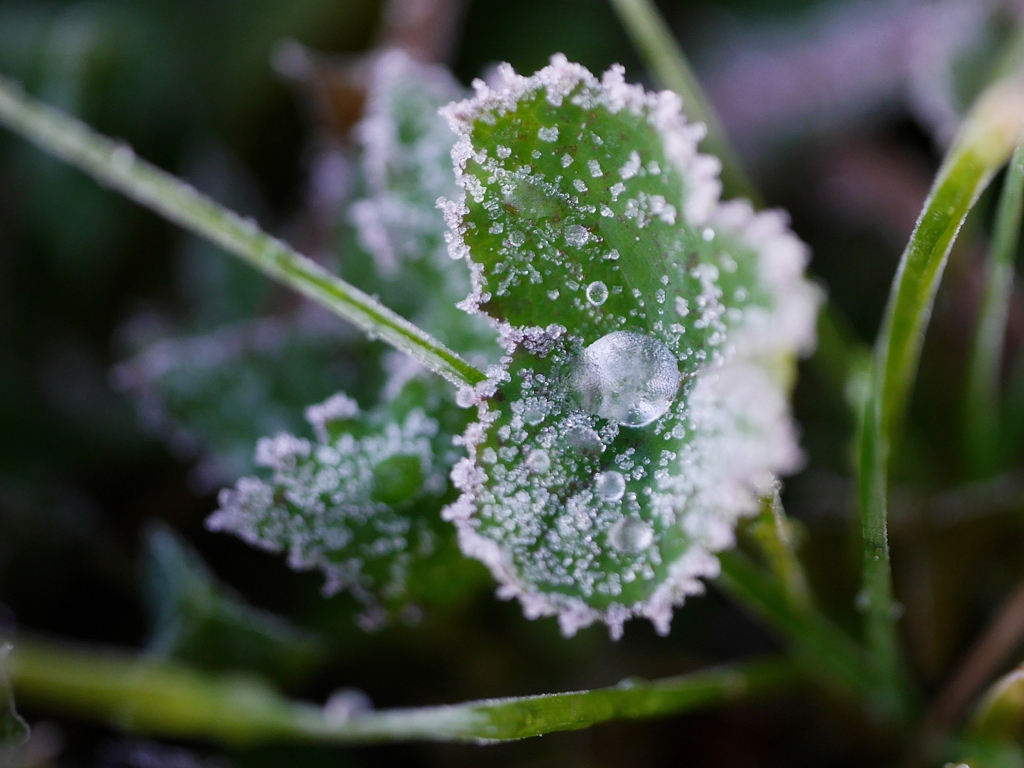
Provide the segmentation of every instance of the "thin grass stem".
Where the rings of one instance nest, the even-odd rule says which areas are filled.
[[[800,675],[789,661],[763,660],[652,681],[628,680],[615,687],[575,692],[477,701],[454,705],[375,711],[346,711],[344,705],[321,707],[314,704],[290,701],[256,678],[227,675],[211,676],[169,661],[134,656],[124,652],[88,650],[23,638],[17,642],[8,664],[17,699],[36,708],[99,720],[127,730],[158,736],[207,740],[236,745],[287,742],[346,744],[416,740],[484,743],[526,738],[559,731],[583,729],[605,721],[672,715],[784,690],[800,680]]]
[[[1024,78],[1018,75],[1002,80],[987,89],[972,110],[939,173],[899,265],[875,349],[859,444],[859,484],[864,551],[861,607],[866,611],[866,641],[874,659],[875,706],[877,715],[884,720],[900,720],[907,715],[907,698],[896,630],[897,610],[894,603],[887,533],[888,464],[894,438],[901,423],[916,374],[921,349],[935,295],[950,251],[967,215],[993,176],[1007,161],[1024,134]]]
[[[0,123],[40,148],[60,158],[145,207],[244,260],[278,282],[288,286],[356,325],[371,337],[378,338],[412,357],[456,385],[473,385],[484,380],[485,375],[446,346],[360,290],[333,275],[280,240],[261,231],[254,221],[242,218],[170,174],[135,156],[131,148],[101,135],[79,121],[25,95],[17,84],[0,76]]]

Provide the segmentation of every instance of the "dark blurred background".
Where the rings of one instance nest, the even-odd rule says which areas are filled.
[[[158,408],[124,392],[113,369],[156,339],[199,335],[295,307],[294,299],[251,271],[9,135],[0,131],[0,628],[92,643],[152,649],[160,612],[142,574],[154,568],[154,521],[162,521],[196,549],[213,573],[255,606],[286,616],[298,627],[295,643],[316,646],[281,683],[294,696],[322,702],[335,688],[360,688],[381,708],[612,685],[627,676],[661,677],[772,650],[775,641],[713,590],[679,610],[666,640],[638,621],[614,644],[600,626],[565,641],[552,620],[525,621],[517,605],[496,601],[486,576],[466,600],[369,635],[355,627],[350,599],[320,597],[320,576],[290,572],[282,560],[203,529],[203,519],[216,507],[216,488],[243,473],[254,438],[301,420],[302,407],[344,387],[350,363],[333,359],[329,334],[282,366],[252,374],[274,382],[281,406],[269,423],[248,423],[249,407],[206,414],[224,432],[217,457],[204,449],[204,437],[170,427]],[[895,266],[959,116],[988,73],[1022,7],[988,0],[741,0],[702,2],[661,3],[768,203],[790,209],[796,231],[813,247],[813,268],[857,343],[873,340]],[[291,76],[284,39],[333,56],[333,67],[377,44],[398,4],[355,0],[118,0],[52,2],[1,0],[0,72],[22,81],[30,93],[80,117],[312,254],[332,247],[323,234],[346,187],[325,165],[325,136],[343,143],[344,127],[325,125],[321,104]],[[985,199],[961,238],[936,307],[907,438],[895,474],[893,539],[911,663],[929,691],[935,688],[1001,598],[1024,573],[1024,483],[1015,471],[1018,439],[998,474],[973,477],[963,459],[959,412],[993,200]],[[346,749],[282,747],[232,751],[201,744],[160,744],[22,706],[57,765],[150,768],[361,765],[708,766],[864,766],[886,758],[887,744],[813,694],[657,721],[624,722],[497,747],[415,745]],[[852,417],[829,359],[806,362],[795,396],[807,458],[805,471],[787,482],[786,505],[807,532],[803,553],[821,603],[844,625],[855,630],[858,557],[850,456]],[[500,60],[531,73],[558,51],[598,72],[620,61],[631,79],[649,81],[605,0],[472,0],[439,4],[452,24],[451,35],[424,38],[464,83]],[[1015,372],[1024,314],[1015,295],[1008,343],[1007,398],[1024,403],[1024,378]],[[1023,407],[1010,434],[1024,435]],[[213,650],[207,666],[231,666]]]

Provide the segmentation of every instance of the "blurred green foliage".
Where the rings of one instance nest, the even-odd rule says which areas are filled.
[[[566,642],[550,622],[524,622],[515,607],[493,601],[476,570],[460,599],[426,612],[417,628],[398,622],[367,636],[351,620],[363,607],[350,597],[321,598],[318,577],[292,574],[276,559],[202,530],[216,484],[250,471],[252,445],[259,436],[304,430],[303,408],[341,389],[371,409],[382,378],[379,344],[354,341],[310,316],[289,295],[211,247],[188,238],[5,133],[0,135],[0,585],[0,624],[143,647],[210,669],[241,668],[269,675],[320,701],[337,687],[360,686],[380,705],[412,705],[613,684],[624,675],[663,676],[769,649],[775,642],[714,593],[687,605],[665,641],[639,626],[614,646],[598,628]],[[345,220],[318,218],[307,177],[338,136],[327,135],[311,96],[290,91],[269,65],[274,46],[285,37],[336,54],[370,47],[381,7],[356,0],[166,0],[86,2],[0,2],[0,68],[42,99],[78,115],[332,265],[358,284],[414,309],[407,282],[372,284],[374,266]],[[977,213],[965,229],[936,307],[908,429],[895,470],[891,534],[911,665],[929,692],[938,688],[1012,585],[1024,576],[1024,492],[1017,451],[997,475],[969,485],[958,421],[983,246],[989,222]],[[906,103],[878,94],[833,121],[811,117],[788,127],[786,142],[758,135],[743,145],[766,198],[792,211],[796,230],[813,246],[816,270],[862,342],[874,336],[897,257],[935,170],[939,149],[930,123]],[[889,762],[899,749],[881,735],[846,727],[844,715],[803,697],[658,723],[625,723],[480,752],[465,746],[382,747],[347,753],[292,747],[228,753],[235,766],[356,764],[545,765],[677,764],[682,753],[691,765],[862,765]],[[857,627],[850,413],[827,381],[807,368],[795,393],[808,465],[786,484],[786,507],[808,531],[801,553],[822,608],[852,630]],[[754,87],[776,97],[802,94],[812,117],[832,107],[792,73],[814,72],[824,91],[841,94],[844,81],[823,58],[794,56],[833,18],[838,37],[855,49],[860,30],[839,13],[857,2],[665,2],[664,11],[712,86],[727,74],[712,54],[731,40],[770,54]],[[478,0],[467,6],[452,68],[464,83],[500,59],[530,73],[557,50],[599,72],[616,60],[636,79],[643,73],[611,11],[601,0]],[[138,422],[132,401],[111,385],[111,367],[157,343],[173,344],[180,364],[169,368],[159,397],[163,442]],[[254,322],[277,324],[286,340],[278,347],[245,346],[221,366],[190,365],[203,339],[225,332],[244,336]],[[956,55],[958,108],[985,78],[1006,26],[995,25]],[[63,718],[66,757],[83,765],[104,765],[104,746],[121,736]],[[1019,368],[1023,310],[1016,294],[1011,303],[1007,366]],[[348,199],[369,194],[348,149]],[[996,745],[988,764],[1019,762],[1019,749]],[[1005,381],[1007,399],[1024,403],[1024,378]],[[169,520],[192,545],[146,522]],[[897,3],[873,4],[908,25]],[[434,332],[446,339],[445,330],[453,315],[437,315]],[[225,584],[215,579],[191,546],[213,565]],[[875,52],[897,72],[902,59]]]

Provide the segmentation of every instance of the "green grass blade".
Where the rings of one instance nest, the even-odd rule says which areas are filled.
[[[178,664],[126,655],[118,652],[77,649],[23,638],[10,658],[10,670],[17,695],[35,707],[104,721],[125,729],[165,737],[202,739],[237,745],[292,741],[345,744],[407,740],[485,742],[519,739],[559,731],[580,729],[611,720],[664,716],[730,702],[750,696],[767,694],[790,686],[800,678],[792,665],[786,661],[765,660],[653,681],[628,681],[616,687],[577,692],[479,701],[447,706],[344,713],[306,703],[292,702],[257,680],[235,676],[207,676]]]
[[[735,150],[732,146],[718,117],[703,91],[680,46],[658,10],[651,0],[610,0],[640,56],[661,87],[672,90],[682,97],[688,121],[705,123],[707,135],[701,145],[702,152],[717,156],[722,162],[721,178],[725,197],[746,197],[756,204],[760,203],[760,195],[747,176]]]
[[[993,84],[977,102],[941,169],[899,265],[875,350],[870,388],[865,409],[860,444],[860,485],[862,528],[864,541],[863,591],[867,623],[866,638],[876,664],[875,676],[878,716],[895,720],[906,714],[896,631],[886,522],[888,460],[893,436],[901,421],[917,369],[920,352],[934,298],[950,249],[970,209],[993,176],[1008,159],[1024,133],[1024,78],[1018,76]]]
[[[737,602],[747,607],[787,642],[795,661],[807,675],[840,699],[853,702],[859,701],[870,669],[868,656],[856,642],[817,611],[794,600],[772,575],[756,565],[742,553],[736,550],[718,554],[722,570],[715,584]]]
[[[238,256],[271,277],[348,320],[370,335],[408,354],[456,385],[473,385],[485,379],[483,374],[441,343],[360,290],[334,276],[281,241],[263,232],[252,222],[219,205],[175,177],[138,158],[129,147],[98,134],[79,121],[25,95],[17,84],[0,76],[0,123],[29,141],[176,224]]]
[[[969,375],[965,406],[965,429],[969,456],[975,475],[982,476],[996,470],[1002,441],[999,426],[1001,396],[1000,384],[1008,309],[1014,278],[1014,268],[1024,211],[1024,143],[1017,148],[1009,166],[1000,199],[992,243],[986,265],[986,284],[979,315]]]

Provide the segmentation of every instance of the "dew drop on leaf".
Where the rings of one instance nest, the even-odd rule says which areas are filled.
[[[580,424],[572,427],[565,434],[565,440],[571,449],[582,454],[598,454],[605,448],[597,432],[588,426]]]
[[[586,298],[592,305],[597,306],[604,304],[608,297],[608,290],[606,284],[600,281],[594,281],[587,286],[586,293]]]
[[[637,517],[628,517],[620,520],[609,530],[609,540],[613,548],[620,553],[634,555],[644,551],[650,546],[653,540],[653,531],[650,525]]]
[[[630,427],[646,426],[667,412],[677,394],[681,380],[678,362],[664,343],[649,335],[630,331],[616,331],[602,337],[584,349],[571,375],[571,384],[581,406],[592,413]]]
[[[621,473],[613,470],[600,473],[595,477],[594,489],[597,495],[602,499],[608,501],[617,501],[623,498],[625,490],[625,481]]]
[[[576,247],[581,247],[587,244],[591,238],[590,232],[584,227],[580,225],[570,225],[565,228],[564,236],[567,244]]]

